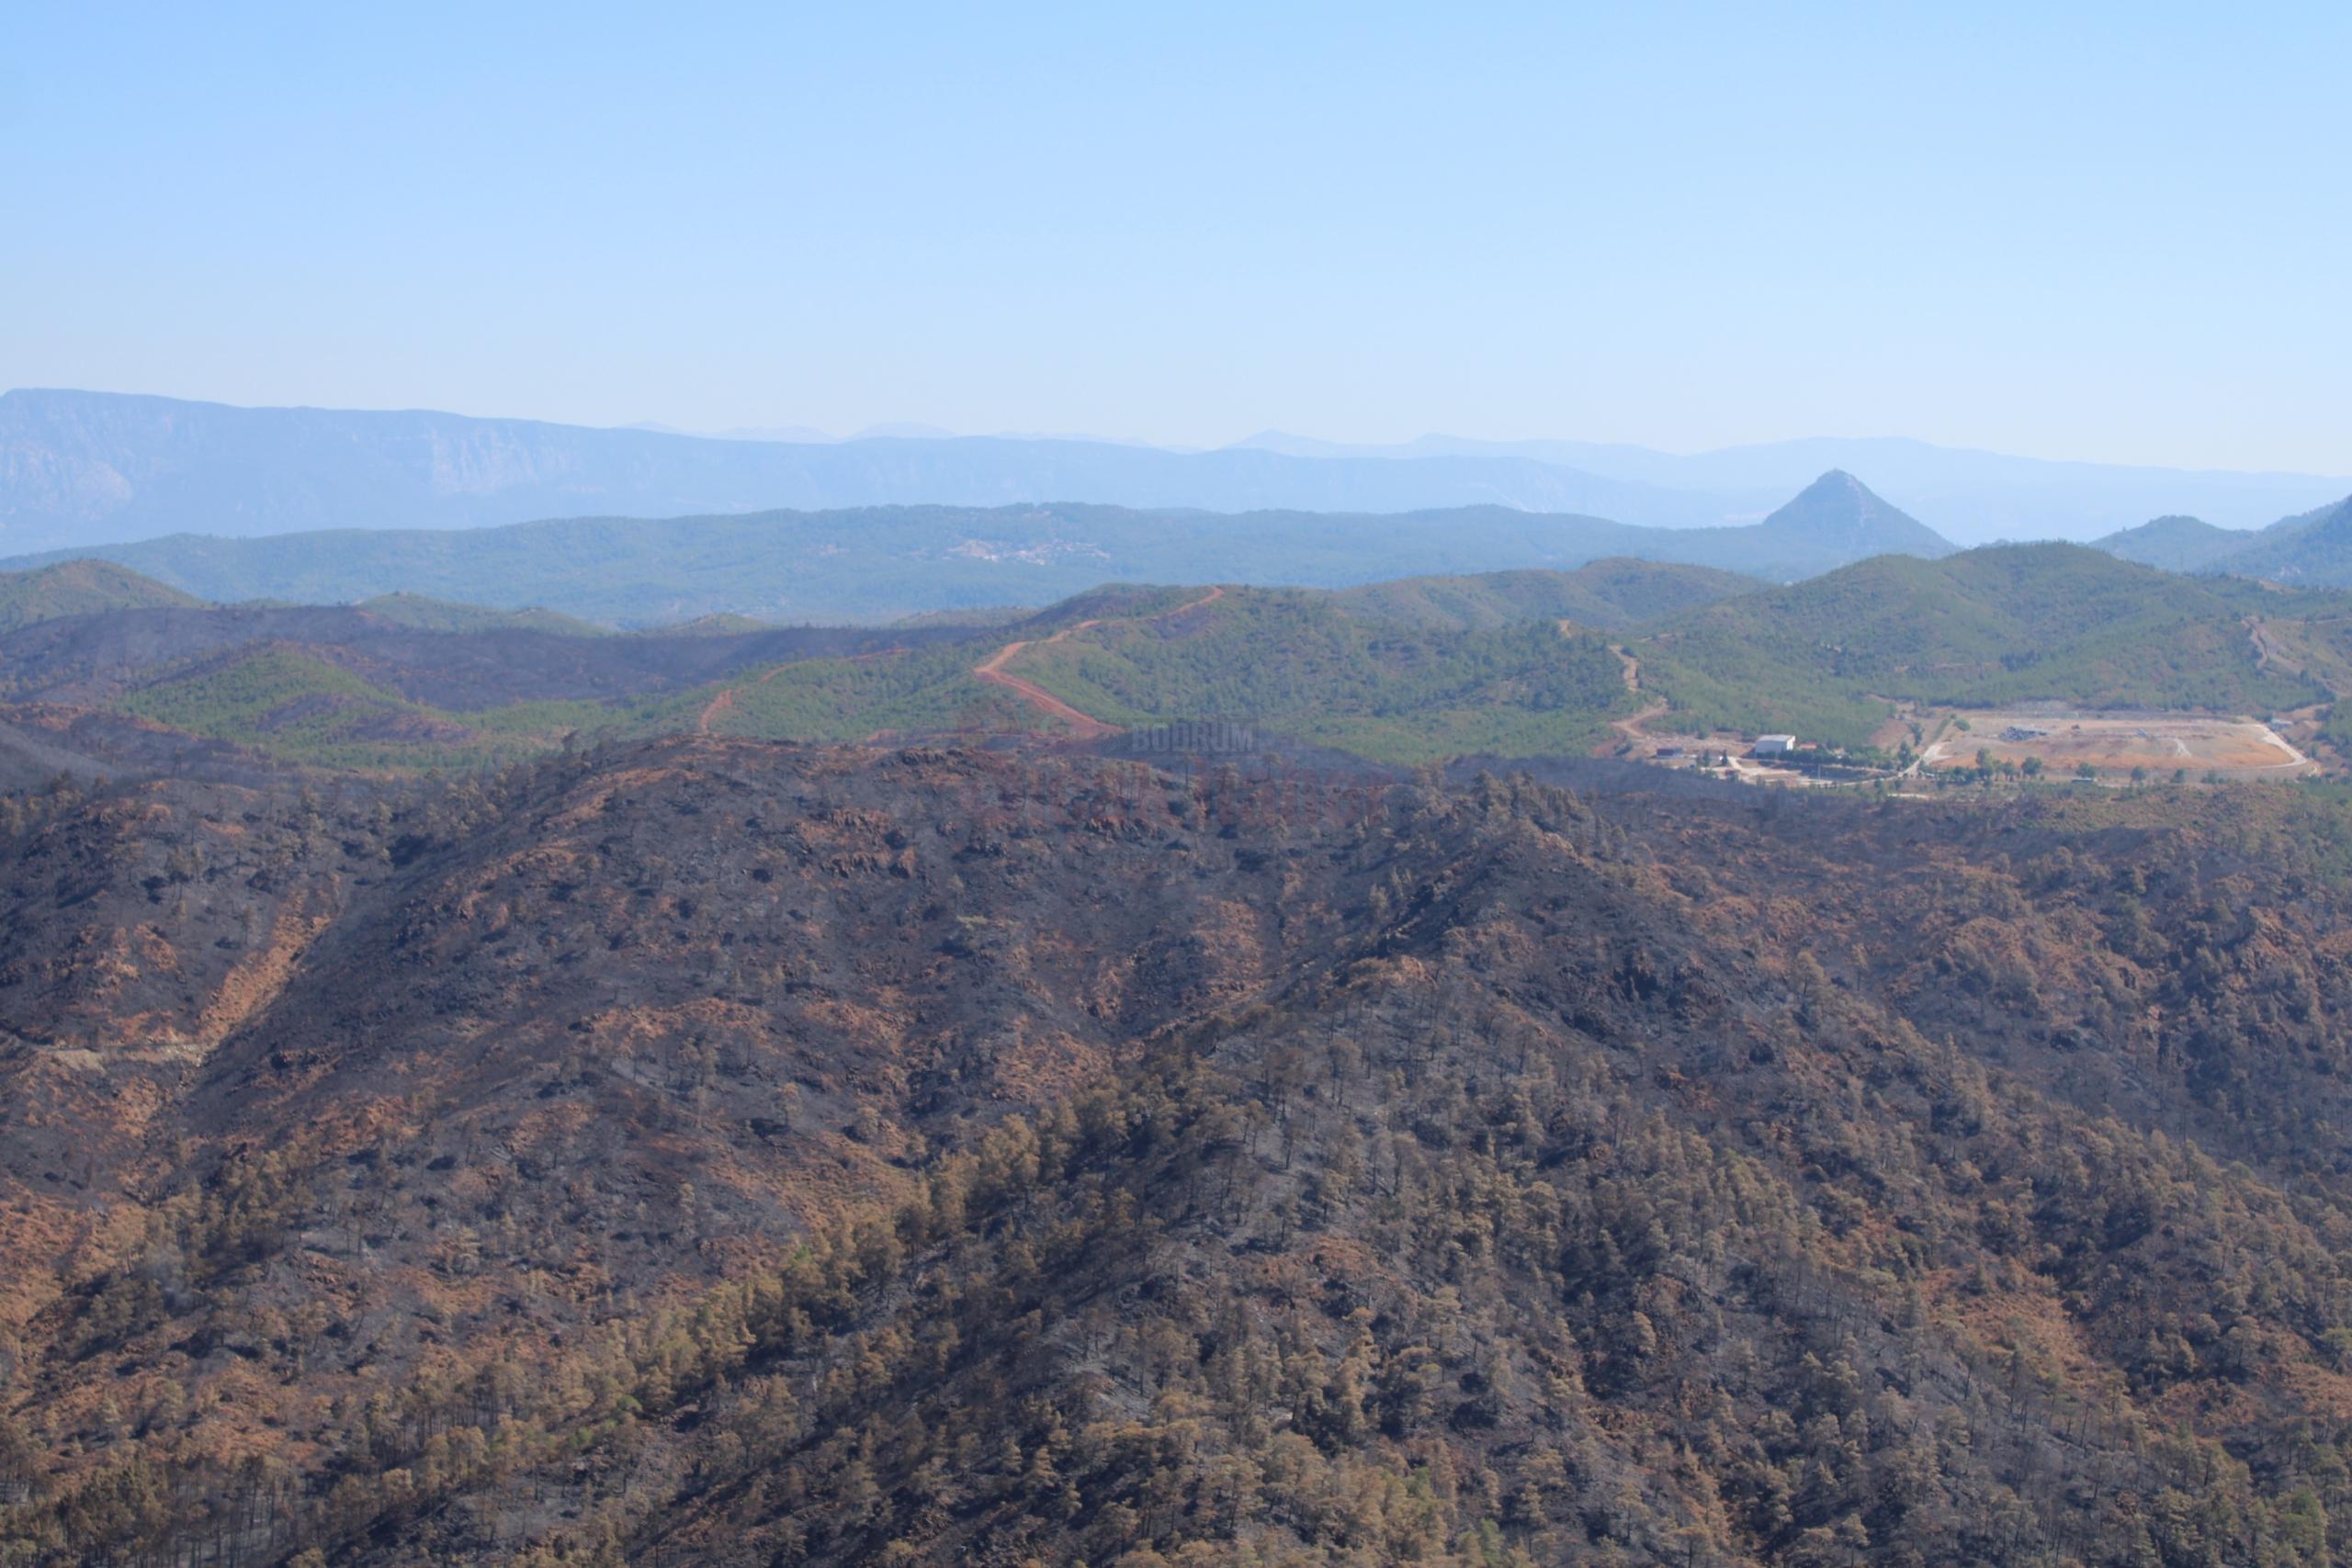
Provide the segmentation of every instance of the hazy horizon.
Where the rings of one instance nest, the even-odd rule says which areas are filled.
[[[433,413],[489,422],[518,422],[721,441],[838,444],[874,439],[969,439],[1068,442],[1131,446],[1178,454],[1262,448],[1299,455],[1408,457],[1467,450],[1521,455],[1535,447],[1589,446],[1670,459],[1703,458],[1816,445],[1909,446],[1949,455],[2107,468],[2143,468],[2183,473],[2352,480],[2352,466],[2345,471],[2204,468],[2180,464],[2117,464],[2073,455],[1997,450],[1941,442],[1913,434],[1813,432],[1772,441],[1730,443],[1717,447],[1677,448],[1645,441],[1593,442],[1573,434],[1493,436],[1432,429],[1394,441],[1370,441],[1272,426],[1204,446],[1130,434],[1082,430],[952,429],[908,421],[886,420],[856,429],[831,430],[812,426],[691,428],[653,417],[594,425],[528,412],[484,412],[441,404],[366,406],[306,403],[244,403],[135,389],[22,385],[0,388],[0,394],[62,391],[116,397],[151,397],[244,409],[373,413]],[[1537,457],[1562,467],[1577,467],[1573,455]]]
[[[2346,149],[2332,78],[2352,36],[2341,8],[2290,5],[2257,18],[1998,6],[1940,17],[1827,6],[1774,15],[1706,6],[1598,18],[1509,6],[1464,20],[1207,8],[1171,17],[932,12],[911,19],[723,10],[658,30],[613,14],[433,11],[395,19],[253,6],[224,14],[46,12],[28,19],[0,91],[0,119],[29,151],[5,175],[17,228],[0,281],[19,308],[0,343],[7,379],[260,405],[428,409],[610,427],[653,421],[694,431],[915,423],[961,431],[1079,431],[1209,448],[1271,428],[1378,446],[1440,430],[1504,442],[1563,438],[1688,454],[1855,430],[2048,459],[2321,475],[2352,471],[2338,370],[2352,346],[2336,267],[2352,218],[2334,197]]]

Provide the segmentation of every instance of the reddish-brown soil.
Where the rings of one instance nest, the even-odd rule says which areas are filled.
[[[1010,642],[973,670],[975,677],[1012,692],[1035,709],[1069,726],[1075,739],[1091,740],[1120,733],[1119,728],[1086,714],[1027,679],[1009,673],[1004,666],[1032,643],[1025,639]],[[1218,600],[1224,595],[1224,588],[1218,585],[1198,598],[1166,612],[1155,619],[1170,619]],[[1039,644],[1047,647],[1102,623],[1097,619],[1087,619],[1059,630]]]

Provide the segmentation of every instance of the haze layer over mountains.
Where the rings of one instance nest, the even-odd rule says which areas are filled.
[[[20,389],[0,394],[0,549],[16,556],[186,533],[237,537],[331,528],[454,528],[591,514],[636,517],[915,504],[984,507],[1038,502],[1084,502],[1131,508],[1387,513],[1474,506],[1592,516],[1642,527],[1721,527],[1758,522],[1825,470],[1851,470],[1943,537],[1965,546],[2002,537],[2091,539],[2166,514],[2192,514],[2227,528],[2250,528],[2343,498],[2352,479],[2322,476],[2186,471],[2020,458],[1902,440],[1804,440],[1686,456],[1575,442],[1487,443],[1433,436],[1403,446],[1344,446],[1270,432],[1217,451],[1180,452],[1121,442],[1020,436],[866,436],[842,442],[696,437],[644,429],[610,430],[435,412],[261,409],[89,391]]]
[[[1329,588],[1403,576],[1576,567],[1611,556],[1692,564],[1788,581],[1883,553],[1941,557],[1952,547],[1840,472],[1824,477],[1758,524],[1668,530],[1489,505],[1405,513],[1276,512],[1226,513],[1057,503],[984,507],[931,505],[644,519],[580,518],[482,529],[328,531],[235,539],[181,535],[6,563],[23,566],[100,555],[206,599],[344,602],[403,592],[545,608],[617,625],[661,625],[720,613],[777,620],[878,620],[931,611],[1050,603],[1107,581],[1232,581]]]

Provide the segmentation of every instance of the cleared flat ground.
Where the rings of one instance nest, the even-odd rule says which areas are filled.
[[[1996,761],[2021,763],[2030,756],[2040,756],[2051,772],[2065,776],[2086,761],[2102,772],[2128,773],[2137,766],[2163,775],[2182,768],[2196,775],[2211,771],[2239,777],[2286,777],[2314,770],[2316,765],[2264,723],[2256,719],[2163,712],[2099,713],[2034,707],[1961,712],[1969,728],[1947,727],[1927,759],[1927,766],[1939,769],[1973,767],[1979,749],[1988,750]]]

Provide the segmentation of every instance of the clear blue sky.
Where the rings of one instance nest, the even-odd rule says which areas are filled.
[[[2044,456],[2352,472],[2352,120],[2343,109],[2352,7],[2342,5],[1278,6],[317,6],[7,4],[0,72],[0,385],[69,385],[256,402],[434,407],[600,423],[652,420],[689,428],[919,421],[963,431],[1079,431],[1212,445],[1271,425],[1345,441],[1453,434],[1634,441],[1679,450],[1804,434],[1903,434]]]

